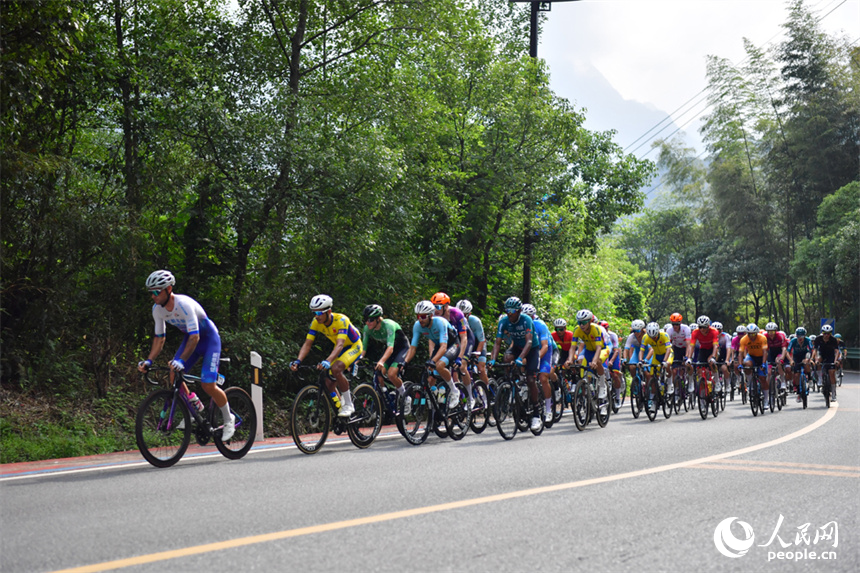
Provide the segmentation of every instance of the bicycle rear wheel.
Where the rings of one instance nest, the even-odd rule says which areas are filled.
[[[295,399],[291,410],[290,429],[293,440],[299,450],[306,454],[314,454],[324,445],[331,427],[331,412],[328,397],[321,393],[317,386],[306,386],[300,390]]]
[[[242,388],[232,387],[225,390],[231,412],[234,417],[235,431],[232,437],[226,443],[221,440],[221,432],[214,432],[214,442],[220,453],[229,459],[240,459],[252,448],[256,436],[257,416],[253,402],[250,397]],[[209,412],[209,421],[213,428],[217,427],[214,419],[216,415],[214,409]]]
[[[448,435],[455,441],[461,440],[468,432],[470,426],[471,416],[471,411],[468,406],[468,398],[465,387],[462,383],[456,383],[456,387],[460,395],[459,402],[452,408],[448,408],[445,418],[445,425]]]
[[[174,465],[184,454],[190,442],[191,430],[191,417],[184,402],[179,398],[174,405],[174,391],[164,389],[154,391],[143,401],[138,410],[135,423],[135,433],[138,449],[146,460],[155,467],[164,468]],[[184,427],[178,428],[184,421]],[[174,412],[171,418],[171,408]]]
[[[561,420],[565,408],[565,404],[561,382],[561,380],[555,382],[551,381],[552,399],[552,415],[551,422],[547,426],[547,428]]]
[[[488,390],[486,385],[482,382],[477,382],[472,385],[473,396],[475,403],[471,416],[470,427],[475,434],[480,434],[485,430],[492,416],[492,412],[489,405]]]
[[[429,403],[429,398],[424,388],[420,384],[406,383],[406,391],[399,399],[397,410],[396,423],[399,431],[411,445],[420,445],[426,440],[430,433],[430,427],[433,421],[433,412],[432,407]],[[403,414],[407,398],[409,400],[410,414],[403,416]]]
[[[802,404],[803,409],[807,409],[808,399],[808,381],[806,377],[805,373],[801,373],[798,388],[801,396]]]
[[[518,430],[516,422],[516,409],[515,388],[512,382],[506,381],[498,385],[497,392],[493,409],[493,416],[500,435],[506,440],[511,440],[516,434]]]
[[[367,384],[359,384],[352,393],[355,412],[350,416],[347,427],[347,432],[352,443],[357,447],[363,449],[371,445],[380,432],[382,424],[383,408],[380,396],[373,387]]]
[[[612,410],[612,406],[614,403],[613,389],[610,381],[606,380],[604,383],[605,389],[605,398],[595,398],[596,403],[595,418],[600,428],[605,428],[609,421]]]
[[[496,396],[498,389],[498,382],[493,378],[488,378],[488,382],[486,386],[487,390],[487,409],[488,425],[494,427],[496,423],[495,418],[492,414]]]
[[[641,381],[635,376],[631,382],[631,411],[634,419],[638,419],[642,407],[641,394]]]
[[[709,405],[708,402],[708,391],[707,382],[704,378],[700,378],[698,386],[698,407],[700,415],[704,421],[707,417]]]

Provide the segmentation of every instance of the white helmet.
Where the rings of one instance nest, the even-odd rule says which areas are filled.
[[[435,308],[434,304],[428,300],[422,300],[416,304],[414,310],[415,314],[434,314]]]
[[[631,329],[634,330],[641,330],[645,328],[645,323],[643,320],[637,319],[638,320],[634,320],[631,324]]]
[[[577,312],[576,317],[577,322],[591,322],[594,316],[591,310],[583,309]]]
[[[472,313],[473,307],[470,301],[464,299],[457,302],[456,307],[458,309],[465,314]]]
[[[521,310],[521,312],[532,318],[535,318],[536,314],[536,309],[533,305],[529,304],[523,304]]]
[[[567,323],[565,319],[561,318],[556,318],[553,323],[556,328],[563,328],[567,326]]]
[[[779,328],[775,322],[768,322],[765,327],[765,330],[770,332],[775,331]]]
[[[712,324],[713,328],[714,328],[718,330],[723,330],[723,324],[720,322],[715,322]]]
[[[828,324],[826,324],[821,327],[820,333],[821,331],[821,334],[828,333],[832,333],[833,329],[832,325]]]
[[[309,308],[314,311],[322,311],[330,309],[332,307],[333,301],[331,297],[327,295],[323,294],[319,294],[312,298],[309,305]]]
[[[751,323],[747,325],[747,333],[750,334],[754,334],[758,333],[759,329],[759,328],[755,323]]]
[[[146,286],[147,290],[161,290],[169,286],[175,286],[175,278],[173,274],[166,270],[157,270],[150,274],[146,281]]]
[[[703,315],[697,318],[697,325],[700,327],[709,327],[711,323],[710,319],[707,315]]]
[[[659,336],[660,332],[660,328],[659,324],[655,322],[652,322],[647,325],[646,330],[646,334],[653,339],[655,339]]]
[[[747,328],[745,325],[741,324],[736,327],[736,333],[741,334],[746,334],[747,332]]]

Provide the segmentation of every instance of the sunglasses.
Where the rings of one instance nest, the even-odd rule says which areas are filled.
[[[159,296],[164,289],[160,290],[151,290],[150,292],[152,296]]]
[[[633,329],[632,332],[635,333],[640,333],[643,331],[640,329]]]
[[[327,311],[328,310],[325,310],[321,311],[314,311],[314,313],[316,316],[320,316],[326,313]]]
[[[443,308],[444,305],[439,304],[435,304],[434,307],[438,310],[444,309]]]
[[[514,314],[520,311],[518,310],[507,309],[506,312],[508,314]]]
[[[416,315],[419,320],[424,320],[430,317],[430,315],[428,314],[418,314]]]
[[[578,321],[578,325],[582,326],[591,324],[591,321]]]

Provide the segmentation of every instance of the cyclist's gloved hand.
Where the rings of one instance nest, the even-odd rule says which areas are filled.
[[[488,365],[492,367],[495,363],[495,359],[491,359],[488,361]]]
[[[425,363],[425,366],[431,367],[435,367],[435,361],[431,360],[427,360]]]
[[[169,364],[175,371],[180,372],[184,370],[185,366],[184,362],[181,358],[177,358],[172,360]]]
[[[458,366],[461,365],[462,360],[461,357],[457,357],[454,361],[454,364]]]
[[[685,357],[685,363],[687,364],[691,364],[692,361],[691,360],[688,356],[686,359]]]
[[[291,369],[294,369],[301,365],[301,360],[297,360],[299,359],[292,361],[289,366],[290,366]]]
[[[148,359],[141,361],[138,364],[138,368],[141,369],[148,370],[152,365],[152,361]]]
[[[517,359],[516,357],[515,364],[518,366],[523,366],[523,359],[519,357]]]
[[[323,368],[321,369],[327,370],[331,368],[331,365],[329,361],[328,360],[324,360],[319,363],[319,365]]]

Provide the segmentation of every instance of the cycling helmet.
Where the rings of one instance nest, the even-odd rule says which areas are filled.
[[[646,330],[646,334],[651,338],[656,340],[660,333],[660,329],[659,324],[655,322],[652,322],[647,325]]]
[[[754,323],[750,323],[747,327],[747,333],[750,334],[755,334],[759,332],[759,327]]]
[[[797,338],[797,335],[794,333],[793,333],[789,336],[789,340],[793,340]]]
[[[840,339],[842,338],[841,334],[838,333],[834,334],[834,336],[835,338]]]
[[[605,329],[609,329],[609,325],[608,321],[602,320],[598,322],[599,325]]]
[[[523,304],[521,308],[521,312],[532,318],[535,318],[536,314],[536,309],[533,305],[529,304]]]
[[[446,305],[450,304],[450,297],[446,293],[442,292],[437,292],[432,296],[430,300],[432,304],[437,305]]]
[[[585,309],[581,309],[583,310],[578,311],[576,315],[576,319],[578,323],[586,323],[591,322],[594,317],[593,313],[589,310]]]
[[[327,295],[323,294],[319,294],[310,300],[309,308],[314,311],[322,311],[326,310],[331,309],[333,301],[331,297]]]
[[[736,333],[741,334],[746,334],[747,330],[747,328],[745,325],[741,324],[736,327]]]
[[[457,302],[456,306],[459,310],[465,314],[472,313],[473,307],[470,301],[464,299]]]
[[[816,335],[810,335],[809,338],[810,342],[814,342],[816,338]]]
[[[670,322],[676,323],[681,322],[682,322],[683,318],[681,314],[679,313],[673,313],[670,317]]]
[[[175,278],[173,274],[166,270],[157,270],[149,275],[145,283],[148,290],[161,290],[169,286],[175,286]]]
[[[505,302],[505,311],[520,311],[522,308],[522,301],[517,297],[513,296],[508,298]]]
[[[765,327],[765,331],[771,332],[775,331],[779,328],[775,322],[768,322]]]
[[[645,328],[645,323],[643,320],[637,319],[638,320],[634,320],[631,324],[631,329],[634,330],[641,330]]]
[[[712,322],[713,329],[714,328],[721,331],[723,330],[723,324],[720,322],[714,322],[713,324]]]
[[[381,306],[376,304],[372,304],[366,306],[363,311],[363,317],[365,322],[369,320],[377,318],[383,316],[383,310]]]
[[[710,319],[707,315],[703,315],[697,318],[697,325],[700,327],[709,327],[711,323]]]
[[[564,328],[568,325],[567,324],[566,320],[562,318],[556,318],[553,323],[556,328]]]
[[[798,327],[795,331],[795,335],[799,337],[802,336],[806,336],[807,332],[805,328],[803,327]]]
[[[832,325],[826,324],[821,327],[821,334],[830,333],[832,334],[833,329]]]
[[[417,314],[428,314],[432,315],[435,310],[435,306],[431,301],[427,300],[423,300],[416,304],[414,311]]]

